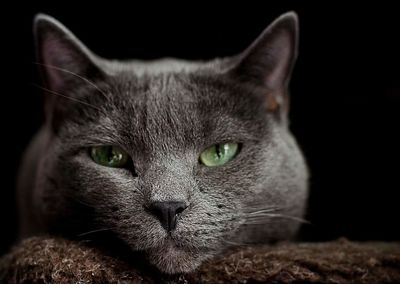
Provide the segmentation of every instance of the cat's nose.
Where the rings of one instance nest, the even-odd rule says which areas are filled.
[[[164,201],[162,202],[155,202],[151,203],[149,207],[149,211],[158,218],[162,226],[169,232],[175,230],[177,221],[178,214],[182,213],[187,207],[186,203],[182,201]]]

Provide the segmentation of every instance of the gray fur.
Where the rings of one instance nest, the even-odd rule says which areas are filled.
[[[302,155],[288,128],[287,113],[287,86],[296,56],[297,44],[297,16],[289,12],[276,20],[248,50],[238,56],[206,62],[186,62],[182,60],[168,59],[151,62],[132,61],[128,62],[108,61],[93,54],[56,20],[44,15],[37,16],[35,22],[38,56],[45,84],[49,91],[46,95],[46,120],[28,149],[22,164],[18,186],[21,236],[43,233],[57,234],[74,238],[84,233],[88,239],[96,239],[96,232],[109,230],[133,250],[143,251],[152,264],[167,273],[187,272],[195,268],[202,262],[233,244],[260,243],[293,237],[299,226],[298,218],[303,216],[307,195],[307,169]],[[133,160],[134,170],[103,167],[93,162],[88,153],[88,148],[95,145],[118,145],[130,154]],[[220,167],[207,168],[199,163],[198,156],[207,146],[226,141],[240,142],[243,146],[235,159]],[[145,209],[152,201],[183,201],[189,206],[179,217],[176,229],[168,235],[158,220]],[[271,109],[271,102],[277,102],[278,107]]]

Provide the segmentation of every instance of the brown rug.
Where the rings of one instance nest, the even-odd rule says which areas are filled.
[[[71,241],[60,239],[35,237],[24,241],[13,248],[11,252],[0,259],[0,283],[153,283],[369,283],[400,283],[400,244],[379,242],[361,243],[351,242],[344,239],[325,243],[282,243],[272,246],[254,246],[241,249],[237,249],[211,261],[205,263],[196,271],[190,274],[171,276],[161,275],[151,269],[138,269],[112,257],[104,255],[99,251]]]

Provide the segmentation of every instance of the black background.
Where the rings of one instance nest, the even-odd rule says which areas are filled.
[[[38,12],[45,12],[57,18],[69,28],[93,51],[106,58],[133,58],[150,59],[167,56],[195,59],[205,59],[236,54],[248,46],[275,17],[288,10],[295,10],[300,16],[300,51],[291,86],[292,93],[291,118],[293,131],[305,153],[311,170],[311,193],[308,217],[312,224],[304,228],[303,235],[306,240],[328,240],[343,236],[358,240],[400,240],[399,218],[400,208],[399,196],[400,186],[400,139],[398,134],[400,129],[400,45],[398,40],[400,33],[400,18],[395,7],[383,6],[357,7],[320,5],[306,6],[283,4],[276,6],[269,4],[229,4],[217,6],[202,2],[176,6],[170,6],[155,4],[122,6],[118,3],[109,2],[84,9],[82,3],[58,2],[54,7],[38,4],[2,8],[1,29],[1,126],[1,172],[0,211],[1,235],[0,252],[4,252],[14,240],[16,227],[14,196],[15,177],[21,153],[42,121],[42,93],[31,84],[39,82],[34,57],[32,30],[32,18]]]

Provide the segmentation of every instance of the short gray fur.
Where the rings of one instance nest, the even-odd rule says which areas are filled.
[[[261,243],[293,237],[297,231],[306,206],[308,172],[303,156],[288,127],[288,84],[297,53],[298,23],[296,13],[289,12],[276,19],[247,50],[237,56],[205,62],[190,62],[174,59],[164,59],[151,62],[135,61],[124,62],[105,60],[95,55],[54,18],[40,14],[34,19],[38,59],[47,93],[45,103],[45,122],[27,150],[21,167],[18,185],[18,195],[21,237],[44,233],[55,234],[73,238],[92,230],[93,234],[88,233],[87,238],[96,238],[96,231],[109,230],[133,250],[143,251],[151,263],[166,273],[188,272],[194,269],[203,261],[236,244]],[[131,155],[136,175],[126,169],[105,167],[92,162],[87,149],[96,145],[118,145]],[[158,220],[144,208],[153,201],[184,201],[188,207],[179,217],[175,231],[167,233]],[[237,157],[223,166],[208,168],[198,162],[200,153],[210,145],[228,141],[241,143],[241,149]]]

